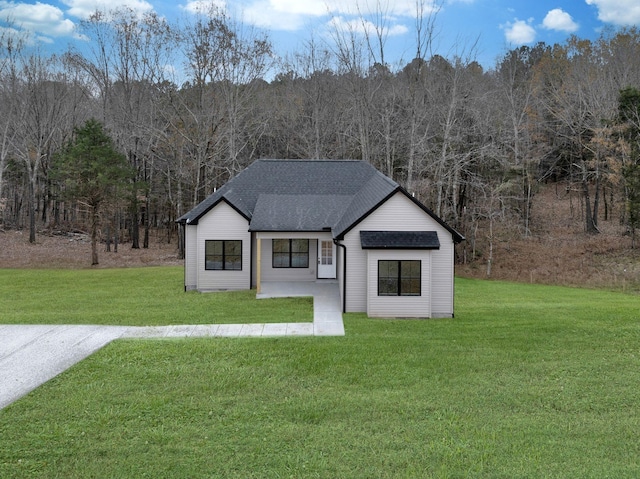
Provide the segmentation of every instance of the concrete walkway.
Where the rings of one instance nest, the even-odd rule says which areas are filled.
[[[301,296],[314,296],[314,322],[303,323],[225,324],[145,327],[74,325],[0,325],[0,410],[8,405],[116,339],[129,338],[225,337],[329,336],[344,336],[344,332],[338,287],[336,282],[321,283],[265,283],[258,298]]]

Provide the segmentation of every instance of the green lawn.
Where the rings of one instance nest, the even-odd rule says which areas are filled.
[[[180,267],[154,267],[146,268],[79,270],[26,270],[0,269],[0,323],[11,324],[85,324],[157,326],[155,325],[278,322],[308,322],[313,321],[312,298],[284,298],[255,300],[255,291],[221,292],[202,294],[194,291],[185,293],[183,286],[184,269]]]
[[[49,478],[292,478],[640,478],[640,297],[611,292],[457,279],[456,320],[372,320],[357,314],[345,315],[345,338],[119,340],[0,412],[0,478],[44,477]],[[158,269],[156,275],[175,274],[172,270]]]

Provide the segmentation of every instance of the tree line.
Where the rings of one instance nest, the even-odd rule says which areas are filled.
[[[82,126],[100,123],[113,141],[113,147],[125,160],[128,172],[101,202],[99,222],[102,240],[129,241],[134,248],[147,247],[152,228],[163,229],[168,242],[180,237],[173,221],[258,158],[328,158],[365,160],[402,185],[468,238],[460,253],[460,260],[473,261],[478,237],[493,239],[493,225],[501,221],[523,236],[531,234],[531,211],[540,183],[559,180],[581,203],[585,232],[597,234],[599,222],[618,216],[634,236],[640,221],[640,32],[636,27],[603,31],[595,41],[572,37],[562,44],[525,46],[506,51],[491,68],[483,68],[475,59],[475,45],[458,46],[458,53],[447,57],[435,53],[433,44],[437,13],[418,12],[414,35],[415,56],[409,63],[395,65],[387,63],[384,15],[365,35],[348,27],[335,27],[331,43],[310,38],[296,53],[277,59],[268,36],[232,19],[225,11],[213,8],[184,23],[170,23],[152,13],[142,17],[128,9],[96,13],[81,26],[89,48],[82,51],[71,48],[62,55],[45,55],[5,31],[0,40],[0,228],[28,228],[33,242],[39,228],[61,228],[93,224],[96,214],[88,201],[68,195],[72,188],[55,158],[67,156]]]

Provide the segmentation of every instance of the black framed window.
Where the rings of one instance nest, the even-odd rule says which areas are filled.
[[[242,270],[242,240],[205,240],[205,270]]]
[[[309,239],[272,239],[272,264],[273,268],[309,268]]]
[[[417,260],[378,260],[378,296],[421,296],[421,261]]]

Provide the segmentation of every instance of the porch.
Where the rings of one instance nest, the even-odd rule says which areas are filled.
[[[262,281],[260,291],[256,295],[257,299],[284,297],[309,296],[313,297],[313,310],[314,314],[312,334],[317,336],[326,335],[345,335],[342,314],[339,285],[337,280],[318,280],[313,282]]]

